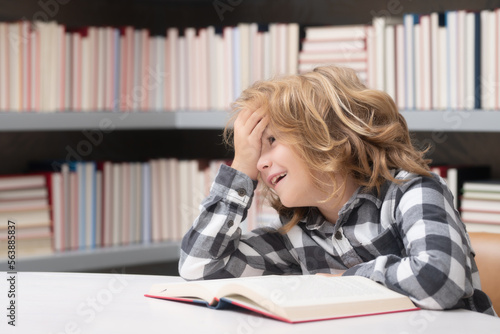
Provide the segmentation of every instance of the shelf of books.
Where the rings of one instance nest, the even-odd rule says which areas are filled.
[[[179,256],[180,242],[166,242],[146,244],[136,244],[125,246],[111,247],[83,250],[74,250],[41,255],[36,253],[30,256],[18,258],[15,266],[18,271],[65,271],[87,271],[156,263],[174,262],[178,260]],[[10,271],[7,260],[0,262],[0,271]],[[23,241],[18,242],[22,248]]]
[[[169,261],[177,260],[179,255],[179,242],[197,217],[199,205],[207,195],[219,166],[228,162],[221,160],[180,160],[173,158],[161,158],[143,162],[99,162],[89,161],[48,163],[45,171],[20,175],[0,175],[0,261],[0,271],[8,264],[7,258],[14,257],[20,270],[78,270]],[[259,221],[273,218],[258,195],[244,225],[245,230],[254,228]]]
[[[353,68],[368,87],[383,90],[393,97],[399,109],[403,111],[413,131],[499,131],[500,94],[498,57],[500,9],[477,11],[457,10],[427,14],[403,13],[399,16],[374,17],[372,23],[343,26],[300,26],[295,23],[241,23],[235,26],[191,28],[168,28],[163,36],[153,36],[148,30],[131,27],[84,27],[75,30],[53,22],[0,22],[0,112],[0,131],[74,130],[111,126],[121,129],[222,128],[225,124],[225,112],[244,88],[259,80],[277,75],[301,73],[327,63]]]
[[[385,91],[391,96],[407,121],[411,131],[500,132],[500,68],[498,64],[500,9],[486,9],[479,11],[454,10],[429,14],[402,13],[398,16],[374,17],[372,22],[345,26],[300,26],[296,23],[241,23],[233,26],[169,28],[160,36],[153,36],[148,30],[131,27],[83,27],[71,29],[55,22],[0,22],[0,132],[25,131],[72,131],[98,129],[103,131],[149,129],[223,129],[229,119],[229,105],[253,82],[274,76],[301,73],[326,64],[351,67],[368,87]],[[13,221],[16,225],[16,237],[21,266],[44,269],[59,268],[63,270],[78,269],[78,261],[89,266],[102,260],[114,266],[128,257],[139,260],[164,251],[165,260],[178,256],[178,241],[193,222],[199,204],[206,194],[218,163],[169,158],[137,162],[54,162],[38,179],[19,183],[18,176],[0,175],[0,222]],[[0,260],[9,244],[6,224],[0,224]],[[266,212],[258,208],[251,216],[247,229],[266,219]],[[48,263],[45,268],[37,267],[38,263]]]

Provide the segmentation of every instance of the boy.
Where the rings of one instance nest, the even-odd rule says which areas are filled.
[[[331,66],[317,68],[309,73],[260,82],[245,90],[235,104],[234,135],[228,127],[225,133],[227,141],[233,134],[235,153],[232,167],[222,166],[193,226],[183,239],[179,269],[181,276],[190,280],[274,274],[336,274],[365,276],[409,297],[421,308],[434,309],[464,308],[494,315],[490,300],[480,289],[479,276],[465,227],[453,205],[453,198],[444,181],[436,175],[429,172],[428,162],[412,145],[406,123],[391,98],[383,92],[367,89],[352,70]],[[246,217],[258,179],[268,190],[269,201],[279,214],[279,222],[272,226],[257,229],[243,236],[239,227]]]

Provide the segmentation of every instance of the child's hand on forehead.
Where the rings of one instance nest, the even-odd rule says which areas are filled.
[[[234,124],[234,140],[235,156],[232,165],[233,168],[244,173],[254,180],[257,180],[258,174],[257,163],[261,153],[262,141],[261,142],[262,135],[268,124],[268,118],[265,114],[265,110],[261,107],[255,109],[246,108],[241,110]]]

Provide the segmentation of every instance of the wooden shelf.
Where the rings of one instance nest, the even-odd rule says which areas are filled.
[[[6,112],[0,113],[0,132],[29,131],[71,131],[99,129],[103,131],[126,130],[173,129],[223,129],[229,117],[229,113],[225,111],[183,111],[181,112],[69,112],[47,113],[28,113]],[[500,111],[484,111],[480,110],[466,111],[403,111],[402,113],[406,120],[411,131],[475,132],[500,132]]]
[[[52,272],[63,271],[88,271],[109,268],[138,265],[163,262],[177,261],[179,257],[180,242],[165,242],[163,243],[154,243],[147,245],[142,244],[126,246],[121,246],[106,248],[100,248],[91,250],[71,251],[56,253],[50,255],[21,258],[16,260],[16,271],[31,271],[44,272],[48,271]],[[9,271],[7,264],[7,259],[0,259],[0,271]]]

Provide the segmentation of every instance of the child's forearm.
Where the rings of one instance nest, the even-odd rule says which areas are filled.
[[[221,268],[221,263],[226,262],[231,250],[237,249],[241,232],[239,227],[241,222],[246,216],[247,211],[251,204],[253,193],[256,183],[246,177],[242,177],[228,166],[223,166],[212,187],[210,195],[203,201],[200,214],[189,231],[183,238],[181,248],[181,256],[179,264],[180,275],[188,279],[202,279],[211,274],[206,268]]]
[[[246,235],[241,235],[240,223],[245,219],[247,211],[251,204],[251,200],[256,183],[246,176],[227,166],[222,166],[212,187],[211,194],[202,204],[202,209],[200,215],[182,241],[179,265],[179,272],[182,277],[188,280],[253,276],[267,274],[300,274],[301,270],[296,258],[287,249],[287,245],[282,234],[274,227],[264,227],[256,229]]]

